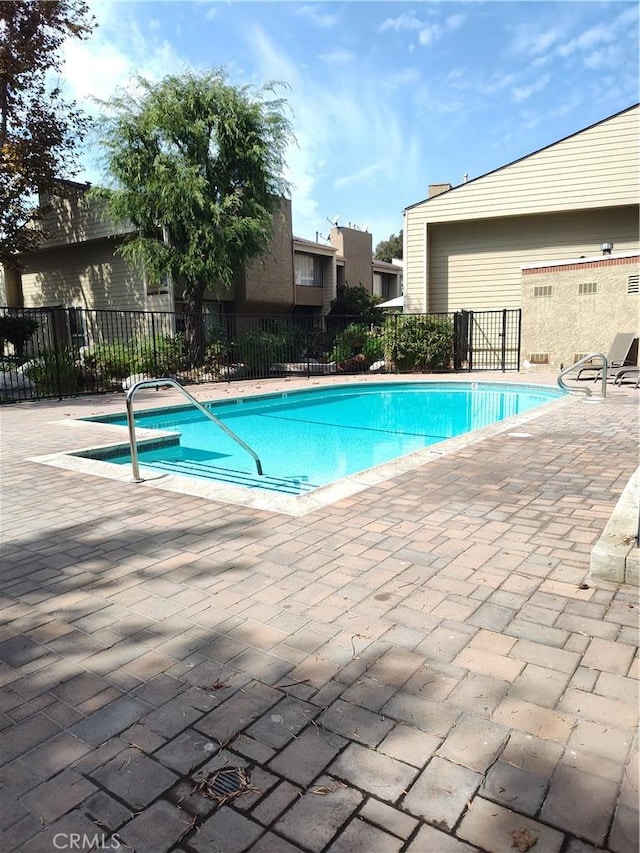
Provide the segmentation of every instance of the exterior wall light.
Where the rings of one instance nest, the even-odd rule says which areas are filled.
[[[605,254],[611,254],[611,253],[613,249],[613,244],[610,242],[603,242],[600,247],[604,255]]]

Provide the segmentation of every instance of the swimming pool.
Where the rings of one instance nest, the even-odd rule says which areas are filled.
[[[526,412],[566,394],[558,389],[511,384],[452,382],[378,382],[359,385],[326,386],[314,389],[279,393],[204,404],[259,455],[265,476],[258,476],[252,458],[212,422],[190,405],[143,411],[136,412],[136,427],[163,431],[162,437],[138,442],[140,464],[144,469],[285,495],[298,496],[483,427]],[[77,455],[122,466],[131,464],[129,445],[100,450],[83,451]],[[126,415],[88,419],[125,426]]]

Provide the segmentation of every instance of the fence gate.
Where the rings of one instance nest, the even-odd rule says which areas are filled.
[[[502,370],[520,370],[521,328],[521,309],[504,309],[500,310],[478,312],[461,310],[454,315],[454,366],[456,370]]]

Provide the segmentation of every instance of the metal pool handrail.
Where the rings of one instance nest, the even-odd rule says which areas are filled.
[[[247,444],[189,393],[178,381],[171,378],[143,379],[137,382],[126,392],[126,406],[130,448],[134,482],[138,483],[144,481],[140,477],[135,430],[135,421],[133,409],[133,399],[136,393],[140,388],[147,387],[172,386],[181,392],[197,409],[218,426],[232,439],[242,447],[255,461],[258,475],[263,475],[262,464],[257,454]]]
[[[563,369],[560,373],[557,379],[557,383],[559,387],[570,392],[578,392],[585,393],[587,397],[591,397],[592,393],[590,389],[586,387],[569,387],[564,383],[563,378],[567,374],[583,364],[596,358],[602,360],[602,398],[606,397],[606,392],[607,370],[608,364],[606,356],[600,352],[593,352],[586,355],[573,364]]]

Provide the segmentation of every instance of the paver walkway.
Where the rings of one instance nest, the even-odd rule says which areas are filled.
[[[536,853],[586,853],[596,848],[626,853],[638,850],[638,613],[637,589],[603,584],[584,586],[591,549],[637,462],[638,391],[622,388],[601,405],[574,400],[527,423],[530,439],[500,434],[298,519],[41,466],[27,458],[101,442],[108,428],[60,421],[123,407],[122,396],[5,406],[2,415],[3,622],[0,639],[3,851],[119,849],[147,853],[240,853],[400,853],[499,853],[532,847]],[[203,793],[224,766],[250,768],[251,788],[222,806]],[[200,399],[240,392],[236,386],[197,389]]]

